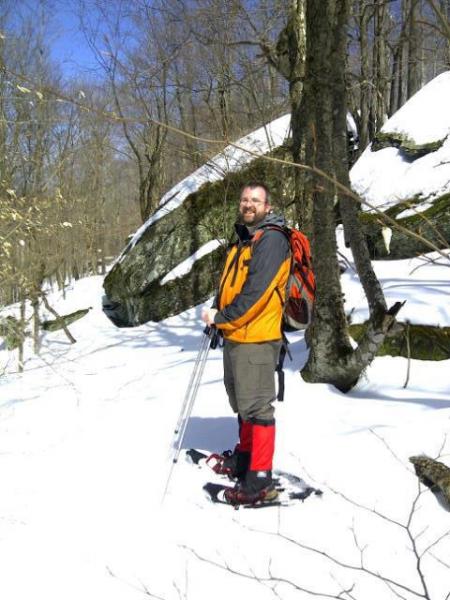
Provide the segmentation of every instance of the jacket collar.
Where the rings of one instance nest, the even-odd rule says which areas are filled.
[[[235,229],[240,242],[246,242],[251,240],[257,230],[261,229],[269,225],[277,225],[281,227],[285,226],[285,221],[283,217],[270,212],[264,219],[254,226],[247,226],[239,222],[235,223]]]

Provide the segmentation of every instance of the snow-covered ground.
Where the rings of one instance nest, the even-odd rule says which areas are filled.
[[[199,306],[173,318],[132,329],[116,329],[101,312],[102,279],[95,277],[76,282],[64,297],[55,292],[49,300],[62,315],[92,305],[89,315],[69,327],[78,342],[72,346],[62,332],[44,334],[41,357],[33,357],[29,348],[24,374],[15,373],[17,357],[0,350],[0,359],[9,371],[0,378],[0,597],[9,600],[129,600],[151,598],[203,600],[238,598],[309,598],[311,593],[362,600],[417,597],[424,593],[410,536],[416,541],[418,554],[424,553],[420,565],[431,600],[444,600],[450,589],[450,517],[427,489],[420,494],[409,456],[425,453],[450,465],[450,361],[429,363],[412,361],[408,387],[406,359],[378,357],[355,389],[345,396],[328,385],[306,385],[297,372],[307,357],[303,334],[290,336],[294,362],[286,361],[286,400],[276,406],[278,431],[275,467],[294,472],[320,487],[325,493],[291,507],[236,511],[229,507],[209,504],[201,488],[205,481],[216,476],[181,459],[172,472],[167,494],[163,497],[172,464],[174,430],[202,335]],[[450,326],[449,268],[416,259],[394,262],[378,262],[376,268],[390,301],[408,299],[401,318]],[[221,350],[211,350],[183,446],[215,451],[234,447],[237,426],[228,406],[222,382]],[[349,312],[353,307],[354,320],[363,320],[366,310],[361,290],[350,268],[342,277]]]
[[[298,374],[308,354],[302,333],[291,335],[292,364],[286,361],[286,400],[276,406],[278,439],[274,467],[296,473],[325,492],[291,507],[238,510],[208,503],[201,486],[216,476],[181,459],[173,469],[174,431],[202,337],[200,306],[159,323],[152,323],[133,329],[116,329],[101,312],[102,279],[95,277],[78,281],[65,292],[48,295],[50,303],[61,315],[92,306],[89,314],[69,327],[77,342],[72,346],[62,331],[43,335],[41,356],[33,356],[28,342],[24,374],[17,374],[17,356],[0,347],[0,598],[8,600],[132,600],[142,598],[209,600],[329,597],[353,600],[417,599],[446,600],[450,597],[450,516],[428,490],[420,489],[408,457],[424,453],[450,465],[450,362],[410,362],[402,358],[377,358],[354,389],[346,395],[327,385],[309,385]],[[450,327],[450,263],[437,254],[410,260],[379,262],[374,264],[389,303],[407,300],[399,319]],[[353,182],[360,181],[359,191],[381,205],[386,195],[395,202],[410,194],[409,182],[437,190],[448,178],[448,155],[440,154],[440,163],[429,164],[420,177],[411,169],[430,162],[429,155],[405,166],[391,148],[370,154],[368,149],[353,170]],[[221,349],[211,350],[183,446],[218,452],[235,445],[237,430],[222,384]],[[449,128],[446,96],[450,96],[450,78],[446,74],[431,95],[421,96],[433,81],[397,114],[398,127],[409,121],[436,135]],[[230,147],[213,162],[184,180],[167,194],[155,219],[178,206],[190,192],[252,158],[241,149]],[[290,125],[288,115],[238,142],[242,146],[262,153],[282,142]],[[367,318],[367,306],[352,267],[342,275],[347,310],[357,323]],[[181,276],[198,256],[194,255],[167,276]],[[436,102],[436,112],[426,109],[420,98]],[[448,153],[450,136],[441,150]],[[143,228],[130,241],[136,244]],[[410,106],[408,119],[401,115]]]

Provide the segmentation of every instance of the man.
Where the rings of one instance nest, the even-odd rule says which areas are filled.
[[[241,189],[239,209],[240,220],[235,226],[238,239],[229,252],[220,282],[219,291],[213,308],[203,308],[202,318],[204,322],[220,329],[224,337],[224,382],[232,409],[238,414],[239,426],[239,442],[231,456],[224,457],[214,470],[239,478],[235,488],[226,491],[226,500],[232,504],[244,504],[273,499],[278,495],[272,483],[272,464],[275,440],[274,400],[276,395],[274,376],[282,341],[281,321],[286,288],[290,267],[290,249],[288,240],[279,228],[284,226],[284,219],[273,214],[267,187],[261,182],[250,182]]]

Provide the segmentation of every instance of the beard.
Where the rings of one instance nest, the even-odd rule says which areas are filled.
[[[242,224],[247,225],[253,226],[258,224],[264,220],[266,216],[266,213],[260,214],[255,211],[246,210],[246,211],[240,214],[240,220]]]

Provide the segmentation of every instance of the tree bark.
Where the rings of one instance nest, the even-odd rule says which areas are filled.
[[[408,40],[409,44],[408,59],[407,97],[408,99],[418,91],[422,86],[422,41],[421,26],[418,22],[421,17],[421,4],[420,0],[411,0],[411,5],[409,17],[409,31]]]
[[[386,49],[387,27],[387,6],[385,0],[375,0],[374,11],[374,35],[373,58],[373,71],[374,91],[372,95],[372,127],[371,138],[382,126],[385,120],[387,113],[387,64]]]
[[[302,163],[304,159],[305,145],[305,123],[302,100],[303,96],[303,81],[305,73],[306,41],[305,0],[292,0],[289,22],[286,29],[287,33],[289,65],[289,93],[291,108],[292,148],[293,162]],[[294,191],[294,199],[297,209],[297,218],[299,225],[306,235],[311,236],[312,230],[312,197],[306,184],[306,173],[298,168],[295,172]]]
[[[446,37],[444,58],[446,67],[448,69],[450,69],[450,0],[440,0],[440,8],[437,12],[433,5],[433,10],[435,11],[438,21],[444,26],[442,27]]]
[[[363,152],[368,145],[370,140],[369,135],[369,114],[370,98],[371,94],[370,89],[369,58],[368,29],[369,19],[367,0],[359,0],[359,18],[360,40],[360,122],[359,135],[361,152]]]
[[[261,47],[268,61],[287,81],[289,85],[289,95],[291,110],[292,148],[293,161],[299,163],[304,162],[305,148],[311,135],[307,128],[303,95],[303,82],[305,74],[306,40],[306,27],[305,16],[306,0],[291,0],[286,27],[280,32],[275,49],[262,43]],[[294,199],[296,207],[298,224],[308,237],[312,237],[312,195],[308,183],[308,177],[303,170],[297,169],[294,176]]]
[[[339,207],[344,227],[345,238],[350,245],[359,277],[369,304],[370,314],[374,316],[385,312],[387,308],[383,292],[372,266],[367,241],[359,217],[359,207],[354,200],[342,194],[339,199]],[[337,32],[331,67],[334,80],[333,85],[332,103],[333,125],[332,139],[333,147],[333,167],[336,178],[348,188],[351,187],[349,175],[348,160],[348,148],[347,135],[345,127],[347,110],[345,71],[341,64],[345,64],[346,48],[346,39],[344,33],[339,34]],[[336,28],[345,32],[346,22],[346,10],[342,9],[337,15]]]
[[[314,234],[312,240],[312,249],[316,279],[316,302],[311,334],[311,346],[309,358],[301,374],[308,381],[337,383],[339,387],[344,387],[345,373],[340,373],[336,367],[342,363],[342,358],[350,354],[352,350],[347,333],[347,325],[342,299],[335,232],[334,198],[335,189],[314,175],[313,208],[313,220]],[[307,0],[307,46],[305,96],[306,113],[308,117],[308,129],[313,132],[313,142],[311,147],[307,148],[307,163],[329,173],[334,173],[333,156],[333,101],[336,74],[332,73],[333,53],[338,45],[331,37],[336,34],[336,20],[341,10],[347,17],[349,0],[324,0],[319,3]],[[345,121],[342,132],[346,133]]]
[[[402,305],[398,304],[387,312],[381,288],[371,267],[367,248],[357,217],[356,207],[349,204],[352,200],[344,200],[342,212],[345,217],[345,224],[362,282],[368,297],[371,310],[370,324],[358,348],[353,350],[350,343],[341,287],[337,257],[337,246],[335,232],[334,203],[337,195],[333,186],[314,175],[313,227],[312,251],[316,280],[316,301],[310,339],[310,355],[302,373],[304,379],[311,382],[324,382],[333,384],[342,391],[348,391],[356,382],[364,369],[374,357]],[[342,184],[349,186],[347,152],[345,62],[346,52],[346,28],[349,12],[349,0],[324,0],[319,3],[309,0],[307,7],[307,48],[305,90],[305,101],[307,105],[308,126],[314,133],[314,145],[307,157],[309,164],[335,177]]]

